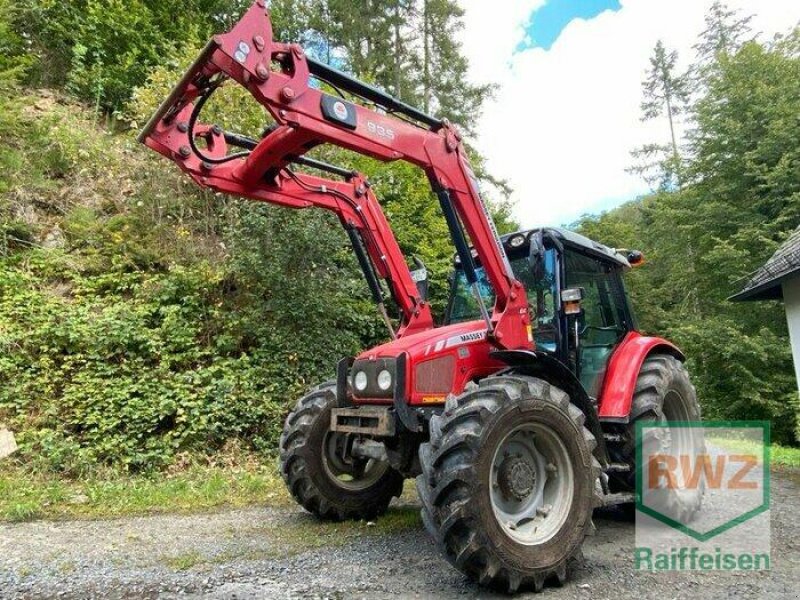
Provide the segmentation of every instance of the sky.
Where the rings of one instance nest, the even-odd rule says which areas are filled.
[[[461,39],[470,67],[469,78],[476,83],[494,83],[499,86],[494,99],[488,102],[478,122],[476,146],[487,159],[490,173],[511,183],[515,215],[524,227],[568,225],[584,214],[601,212],[649,192],[646,182],[624,171],[631,163],[630,150],[647,143],[669,141],[667,121],[640,122],[641,85],[653,47],[660,38],[668,48],[678,50],[681,66],[686,68],[693,58],[692,46],[705,25],[704,17],[714,0],[477,0],[459,0],[466,11]],[[780,32],[786,32],[800,22],[800,0],[727,0],[728,7],[753,15],[752,28],[765,40]]]

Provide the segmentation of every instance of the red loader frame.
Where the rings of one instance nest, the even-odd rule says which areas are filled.
[[[459,132],[449,122],[428,116],[380,91],[306,56],[301,46],[274,42],[268,11],[263,0],[257,0],[229,33],[215,36],[138,137],[144,144],[174,161],[200,185],[224,193],[294,208],[320,207],[336,213],[348,231],[357,230],[379,276],[387,278],[404,318],[397,337],[432,327],[431,312],[418,291],[386,219],[364,177],[303,157],[309,150],[323,144],[337,145],[384,162],[403,160],[424,169],[439,200],[470,285],[478,285],[465,230],[497,296],[491,315],[481,306],[490,339],[500,349],[533,349],[525,288],[514,277],[466,157]],[[269,111],[277,124],[258,142],[197,121],[203,105],[215,89],[227,78],[235,80]],[[384,109],[375,110],[326,94],[310,84],[312,77],[344,90]],[[302,164],[350,177],[344,182],[291,172],[290,164]],[[205,137],[207,147],[200,151],[194,140]],[[230,146],[245,147],[244,153],[228,154]],[[373,283],[369,284],[379,303]]]

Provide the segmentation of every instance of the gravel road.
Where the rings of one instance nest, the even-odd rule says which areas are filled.
[[[0,525],[0,598],[238,598],[483,598],[491,596],[454,571],[442,558],[413,515],[416,510],[413,497],[391,510],[399,526],[382,532],[381,526],[320,524],[297,508],[256,508],[188,516],[156,516],[97,521],[38,522]],[[585,560],[563,588],[548,588],[537,598],[692,599],[742,598],[800,598],[800,473],[783,471],[772,476],[772,571],[767,573],[639,573],[632,568],[633,526],[611,511],[596,515],[597,534],[584,544]]]

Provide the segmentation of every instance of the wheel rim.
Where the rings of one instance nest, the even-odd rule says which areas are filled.
[[[499,524],[507,535],[521,544],[530,545],[541,544],[552,538],[561,528],[567,519],[574,497],[574,479],[572,465],[566,447],[557,434],[547,426],[538,423],[518,426],[506,435],[497,447],[493,458],[490,476],[490,494],[493,512]]]
[[[322,450],[323,466],[328,477],[339,487],[352,491],[360,491],[372,486],[382,477],[389,467],[388,463],[371,459],[364,459],[353,457],[351,452],[353,439],[350,435],[333,432],[328,432],[324,438]]]

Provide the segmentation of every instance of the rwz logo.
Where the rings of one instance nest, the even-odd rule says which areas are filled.
[[[636,488],[637,529],[640,515],[643,523],[659,524],[701,542],[707,541],[733,530],[739,530],[743,539],[752,540],[753,533],[743,525],[769,510],[769,424],[760,422],[639,422],[637,426],[636,451],[637,455]]]
[[[698,489],[703,482],[708,489],[729,489],[734,490],[757,489],[759,481],[744,481],[745,477],[758,465],[758,457],[753,454],[739,454],[711,456],[707,454],[674,456],[669,454],[654,454],[649,457],[647,489],[651,490],[660,489]],[[739,468],[731,468],[739,464]]]

